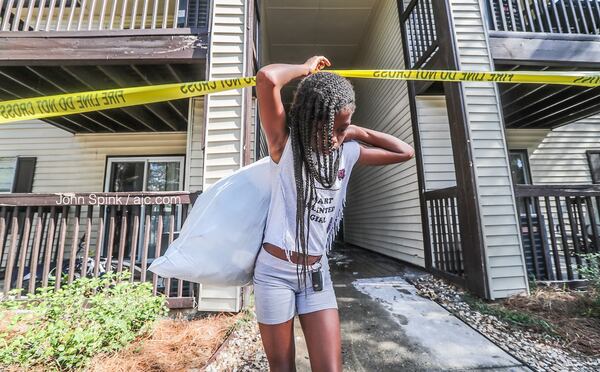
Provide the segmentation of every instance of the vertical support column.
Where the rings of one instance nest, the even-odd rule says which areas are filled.
[[[483,297],[488,297],[488,284],[485,269],[483,234],[480,226],[479,207],[468,139],[468,123],[465,117],[461,99],[462,95],[461,88],[458,83],[445,83],[444,88],[445,92],[456,177],[457,195],[458,220],[460,227],[460,238],[464,256],[465,282],[469,290]],[[415,148],[417,155],[418,177],[423,231],[424,237],[426,268],[433,269],[432,254],[431,227],[429,219],[429,213],[425,199],[426,186],[425,182],[423,158],[416,102],[417,82],[408,82]],[[449,9],[445,0],[441,0],[432,2],[439,48],[436,56],[438,60],[437,64],[449,69],[457,69],[457,64],[454,58],[452,30]],[[401,25],[403,33],[403,46],[406,65],[410,67],[409,42],[404,25]],[[398,0],[399,9],[403,10],[403,0]]]
[[[504,126],[498,91],[494,83],[444,83],[446,94],[458,190],[459,216],[464,253],[467,287],[479,295],[488,298],[500,298],[528,290],[528,286],[521,244],[520,231],[504,132]],[[436,12],[436,23],[439,30],[448,30],[439,32],[440,46],[447,48],[443,54],[448,69],[470,71],[493,71],[494,65],[490,55],[487,32],[483,17],[483,9],[479,0],[441,0],[446,10]]]
[[[244,152],[245,122],[246,98],[249,89],[239,89],[212,94],[206,97],[206,113],[204,178],[203,176],[204,189],[243,166],[244,162]],[[242,77],[246,73],[247,63],[247,0],[213,0],[211,10],[210,50],[208,60],[208,80],[215,80]]]
[[[185,176],[185,183],[184,190],[192,192],[203,191],[203,175],[204,153],[205,115],[204,111],[205,101],[205,97],[201,97],[189,98],[187,138],[186,153]]]
[[[244,165],[244,151],[246,99],[249,89],[239,89],[209,95],[205,97],[205,143],[202,182],[204,191],[220,179],[229,175]],[[242,77],[246,73],[247,43],[247,19],[248,5],[246,0],[211,0],[210,47],[207,63],[208,67],[207,76],[209,80],[215,80]],[[217,287],[200,284],[199,310],[208,311],[240,311],[242,303],[242,289],[238,287]]]
[[[254,154],[254,146],[257,146],[253,140],[256,130],[260,130],[256,126],[257,122],[253,114],[254,110],[252,89],[246,89],[244,99],[245,109],[243,113],[244,117],[244,131],[245,135],[243,143],[243,166],[247,165],[256,160]],[[259,66],[255,66],[254,49],[254,33],[259,32],[255,27],[255,18],[257,17],[255,0],[246,0],[246,21],[245,52],[246,50],[244,76],[254,76]],[[250,304],[250,298],[252,291],[252,286],[249,285],[242,288],[241,306],[245,308]]]

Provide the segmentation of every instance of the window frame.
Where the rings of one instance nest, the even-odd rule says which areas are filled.
[[[147,168],[149,162],[167,162],[180,161],[180,176],[179,174],[180,190],[177,191],[185,191],[185,187],[184,183],[185,177],[185,155],[161,155],[155,156],[137,155],[135,156],[107,156],[106,161],[104,183],[103,188],[104,192],[109,192],[112,164],[116,162],[137,162],[144,161],[143,190],[139,192],[146,192]]]
[[[513,153],[524,155],[525,164],[524,165],[525,171],[525,175],[529,182],[524,184],[527,185],[532,185],[533,183],[533,177],[532,177],[530,164],[528,150],[526,149],[509,149],[509,165],[510,163],[510,155]],[[514,185],[518,185],[516,184],[513,176],[512,178],[512,168],[511,171],[511,177]]]
[[[595,149],[597,150],[586,150],[586,156],[588,161],[588,165],[590,173],[590,177],[592,182],[592,184],[600,184],[600,174],[598,174],[597,181],[595,180],[593,168],[592,163],[592,155],[600,155],[600,149]]]
[[[13,166],[12,179],[10,183],[10,189],[7,191],[1,191],[0,189],[0,194],[8,194],[13,193],[15,186],[17,171],[18,156],[2,156],[0,159],[12,159],[13,161]]]
[[[14,159],[14,167],[12,175],[12,180],[10,180],[10,189],[7,191],[0,191],[0,194],[21,193],[32,193],[37,163],[37,156],[24,156],[18,155],[16,156],[3,156],[0,158],[9,159]]]
[[[185,155],[159,155],[155,156],[141,155],[135,155],[131,156],[106,156],[104,184],[103,188],[104,192],[109,192],[112,164],[116,162],[144,162],[143,191],[121,192],[124,193],[147,192],[146,187],[148,164],[150,162],[167,162],[180,161],[180,170],[179,178],[180,186],[178,191],[185,191],[185,184],[184,186],[186,157]],[[138,234],[138,241],[135,260],[136,264],[141,260],[143,241],[144,243],[145,219],[141,219]],[[177,208],[176,226],[173,229],[178,233],[181,229],[183,224],[182,220],[183,214],[181,208]],[[140,205],[140,216],[145,216],[147,205]],[[107,256],[106,247],[101,247],[103,256]],[[108,207],[103,215],[106,221],[108,218]],[[154,247],[154,253],[156,256],[156,247]]]

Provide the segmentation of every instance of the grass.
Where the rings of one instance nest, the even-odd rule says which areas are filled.
[[[462,297],[468,305],[473,309],[483,314],[494,316],[501,320],[513,325],[523,328],[530,329],[554,336],[558,335],[552,324],[542,318],[527,312],[510,309],[496,303],[493,304],[487,303],[477,298],[467,294]]]

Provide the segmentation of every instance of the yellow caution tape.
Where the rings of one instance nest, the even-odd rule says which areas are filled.
[[[328,70],[328,72],[333,72],[345,77],[352,78],[384,79],[395,80],[412,80],[429,81],[452,82],[479,82],[520,83],[549,84],[572,85],[576,86],[593,87],[600,86],[600,72],[534,72],[530,71],[508,72],[504,72],[496,71],[492,72],[460,71],[428,70]]]
[[[0,102],[0,124],[17,121],[46,118],[109,109],[187,98],[254,86],[256,82],[255,77],[240,78],[212,81],[204,81],[102,90],[13,100]],[[593,87],[600,86],[600,72],[532,72],[528,71],[510,72],[481,72],[426,70],[326,70],[345,77],[352,78],[454,82],[482,82],[554,84]]]
[[[178,83],[149,86],[101,90],[13,100],[0,102],[0,124],[16,121],[45,118],[109,109],[187,98],[236,89],[255,86],[255,77],[249,77],[212,81],[202,81],[186,83]]]

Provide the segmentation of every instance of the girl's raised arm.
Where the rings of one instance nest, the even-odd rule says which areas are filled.
[[[413,158],[415,154],[413,147],[407,144],[394,136],[366,128],[354,125],[350,125],[347,130],[345,140],[349,140],[354,139],[365,143],[374,147],[368,147],[360,146],[360,154],[357,163],[363,165],[384,165],[404,162]]]
[[[285,110],[281,98],[281,88],[293,79],[306,76],[327,66],[332,66],[328,59],[322,56],[314,56],[306,61],[304,64],[273,64],[265,66],[258,71],[256,78],[256,84],[259,112],[261,124],[266,136],[269,153],[274,162],[278,163],[280,159],[283,148],[288,135],[287,131]]]

